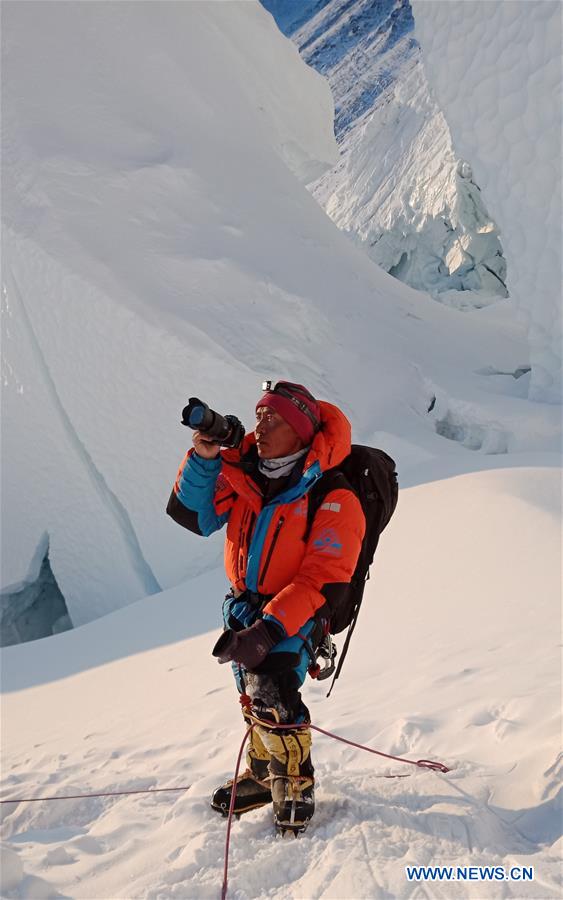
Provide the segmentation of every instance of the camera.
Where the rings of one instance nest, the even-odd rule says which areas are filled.
[[[192,397],[182,412],[182,424],[195,430],[208,437],[212,438],[214,442],[226,448],[238,448],[242,442],[246,431],[239,419],[232,415],[222,416],[198,398]]]

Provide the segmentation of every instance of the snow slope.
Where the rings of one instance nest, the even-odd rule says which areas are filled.
[[[557,448],[560,423],[554,411],[540,405],[531,411],[525,399],[527,347],[507,305],[485,311],[470,323],[382,273],[328,219],[302,184],[336,159],[328,84],[307,66],[259,4],[54,4],[9,2],[4,5],[3,152],[3,509],[2,586],[9,594],[38,577],[44,547],[75,626],[216,566],[221,556],[221,538],[187,548],[184,535],[164,514],[168,493],[190,436],[177,422],[188,396],[197,394],[217,409],[239,415],[249,425],[262,378],[290,377],[308,384],[319,396],[344,404],[359,439],[386,441],[401,461],[459,456],[470,467],[471,450],[487,453]]]
[[[432,0],[413,0],[417,36],[423,47],[426,71],[450,126],[456,151],[469,159],[501,230],[508,265],[510,293],[527,323],[532,369],[530,393],[531,399],[561,402],[561,58],[561,4],[552,2],[506,3],[501,0],[485,3],[474,0],[443,3]]]
[[[326,688],[308,681],[305,694],[316,725],[388,753],[441,760],[453,770],[444,776],[379,759],[319,735],[314,737],[318,809],[307,835],[291,843],[273,836],[269,810],[254,811],[233,825],[229,897],[244,898],[499,898],[559,898],[560,810],[558,787],[559,714],[560,472],[532,454],[520,458],[520,465],[439,479],[403,490],[396,514],[382,540],[346,666],[330,700],[325,699]],[[192,608],[198,604],[206,581],[186,586],[183,607],[173,591],[146,599],[72,632],[3,651],[3,798],[189,785],[185,792],[2,806],[5,898],[62,896],[76,898],[212,898],[220,895],[226,823],[208,808],[209,793],[232,772],[243,731],[231,673],[209,656],[217,632],[190,639]],[[408,883],[403,869],[406,864],[534,866],[535,881],[527,883]],[[208,583],[211,604],[218,619],[221,596],[219,585]],[[409,778],[388,780],[382,774],[410,774]]]

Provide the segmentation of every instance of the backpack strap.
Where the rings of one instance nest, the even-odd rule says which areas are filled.
[[[352,620],[350,623],[346,637],[334,675],[328,692],[326,696],[329,697],[340,674],[349,648],[350,643],[357,621],[359,611],[363,597],[363,590],[359,600],[356,604]]]
[[[327,471],[322,476],[313,486],[309,492],[305,532],[303,536],[304,543],[308,542],[312,528],[315,516],[329,492],[338,488],[348,489],[355,494],[350,484],[343,473],[336,468]]]

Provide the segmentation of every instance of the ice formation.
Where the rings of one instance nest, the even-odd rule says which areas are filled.
[[[309,187],[335,223],[382,268],[414,287],[425,290],[444,303],[464,309],[487,305],[505,295],[505,261],[495,225],[487,211],[485,199],[471,176],[469,163],[455,159],[448,127],[428,85],[408,0],[387,0],[377,3],[366,0],[330,0],[326,3],[290,5],[269,0],[262,0],[282,29],[296,43],[304,60],[328,79],[335,100],[335,133],[342,153],[337,164]]]
[[[3,272],[2,587],[33,585],[29,567],[45,532],[49,535],[49,561],[75,626],[194,574],[220,557],[217,543],[187,554],[184,538],[164,515],[167,494],[190,436],[178,425],[179,413],[195,383],[218,408],[230,408],[259,381],[242,361],[249,332],[238,335],[225,315],[235,299],[272,304],[272,328],[285,307],[254,273],[256,257],[271,273],[267,252],[260,253],[258,236],[270,236],[277,256],[274,220],[294,208],[283,194],[273,202],[268,193],[279,168],[292,191],[310,198],[287,167],[301,179],[314,177],[335,159],[332,98],[323,79],[307,67],[257,4],[28,4],[8,4],[3,13]],[[273,367],[274,349],[263,343],[265,356]],[[286,332],[280,321],[276,341]]]
[[[64,599],[52,571],[48,554],[48,537],[44,536],[27,580],[20,584],[9,586],[0,592],[0,646],[6,646],[53,635],[73,628]]]
[[[560,403],[561,397],[561,6],[558,2],[508,3],[500,0],[484,3],[479,0],[451,0],[447,3],[431,0],[413,0],[415,32],[423,48],[425,68],[450,127],[456,152],[471,161],[477,181],[485,193],[492,214],[500,227],[508,268],[508,289],[527,323],[532,371],[529,398]]]
[[[223,413],[234,413],[249,427],[262,379],[290,377],[347,409],[359,441],[383,443],[403,463],[468,452],[499,453],[548,448],[558,439],[557,426],[542,407],[531,412],[521,396],[528,376],[511,377],[527,360],[521,335],[501,303],[464,319],[382,272],[337,229],[303,184],[337,161],[331,93],[325,80],[308,67],[258,3],[7,4],[4,10],[3,109],[2,480],[2,588],[29,587],[37,580],[40,565],[30,566],[48,534],[50,568],[76,627],[150,594],[158,615],[159,591],[191,579],[182,597],[194,618],[215,608],[214,598],[200,592],[193,578],[220,565],[222,538],[192,542],[164,513],[177,466],[192,438],[178,420],[189,395],[197,395]]]
[[[3,579],[35,582],[46,558],[81,621],[113,612],[63,634],[2,650],[2,831],[0,891],[4,897],[217,897],[221,889],[226,824],[208,808],[210,791],[232,774],[244,728],[229,666],[218,666],[210,653],[218,628],[225,579],[208,546],[166,522],[163,511],[175,466],[189,439],[177,420],[189,391],[248,421],[261,377],[292,376],[349,410],[357,439],[389,449],[399,463],[402,491],[399,511],[384,533],[343,675],[328,706],[324,683],[308,682],[304,696],[316,724],[363,745],[411,759],[440,758],[452,769],[446,776],[384,760],[316,734],[314,752],[321,804],[308,836],[291,846],[273,838],[270,808],[253,811],[232,829],[229,897],[426,897],[426,885],[407,885],[404,866],[440,863],[463,867],[534,867],[536,880],[456,884],[457,900],[483,897],[560,899],[560,533],[559,408],[525,400],[524,343],[506,302],[463,317],[381,272],[341,234],[285,166],[288,160],[303,176],[331,158],[329,94],[249,2],[235,3],[4,3],[4,94],[6,219],[3,361]],[[155,587],[150,575],[169,589],[115,609]],[[294,90],[284,115],[285,75]],[[302,126],[283,125],[297,112]]]

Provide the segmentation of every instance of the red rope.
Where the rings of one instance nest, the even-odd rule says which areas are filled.
[[[243,693],[240,697],[241,704],[253,721],[245,734],[239,750],[232,787],[231,798],[228,816],[225,848],[224,871],[221,900],[226,900],[228,881],[228,864],[232,819],[236,798],[237,779],[244,747],[249,736],[256,725],[262,725],[270,730],[289,729],[298,729],[309,728],[327,736],[362,750],[396,761],[413,765],[418,767],[446,773],[451,770],[442,763],[424,759],[415,761],[385,753],[349,740],[309,723],[280,724],[262,720],[258,718],[251,712],[250,698]],[[405,777],[403,776],[387,776],[391,777]]]
[[[73,795],[24,798],[4,799],[0,800],[1,804],[12,803],[17,803],[47,801],[79,799],[129,795],[134,794],[145,794],[161,792],[187,791],[192,785],[172,788],[156,788],[116,791],[108,792]]]
[[[407,759],[382,752],[347,739],[309,723],[300,723],[280,724],[262,720],[253,715],[250,708],[250,698],[243,694],[240,698],[241,704],[253,721],[247,730],[239,749],[234,775],[227,824],[224,864],[224,871],[221,900],[225,900],[227,894],[228,878],[228,866],[232,820],[236,798],[237,781],[244,747],[248,738],[256,725],[261,725],[269,729],[279,730],[309,728],[334,739],[354,747],[392,760],[409,764],[422,768],[446,773],[451,770],[442,763],[424,759],[416,761]],[[189,790],[190,786],[171,788],[154,788],[59,796],[5,799],[0,800],[0,804],[94,798],[142,794],[185,791]],[[386,776],[390,777],[405,777],[403,776]]]
[[[416,766],[446,773],[451,770],[442,763],[424,759],[415,761],[385,753],[344,738],[310,723],[302,723],[280,724],[269,721],[260,720],[254,714],[250,712],[248,706],[246,706],[247,712],[252,718],[254,724],[259,724],[271,730],[288,729],[298,729],[309,728],[332,738],[365,751],[396,761]]]
[[[445,774],[451,770],[442,763],[423,759],[415,761],[385,753],[365,746],[342,737],[327,731],[315,725],[308,725],[311,729],[347,744],[385,758],[409,764],[419,767],[441,772]],[[305,726],[296,726],[300,728]]]
[[[239,750],[235,770],[228,816],[224,864],[224,871],[221,900],[225,900],[227,891],[228,873],[228,862],[230,843],[230,838],[232,823],[232,819],[236,797],[236,785],[244,747],[247,740],[255,726],[254,722],[247,730],[245,734]]]

